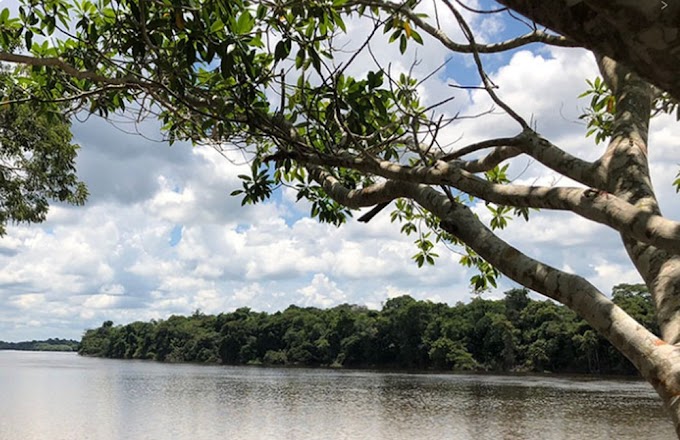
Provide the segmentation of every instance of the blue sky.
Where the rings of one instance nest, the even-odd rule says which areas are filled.
[[[365,304],[376,309],[388,298],[403,294],[452,304],[472,298],[468,283],[472,273],[456,264],[460,256],[440,248],[437,266],[418,269],[410,258],[416,251],[412,237],[401,236],[386,211],[367,224],[350,221],[340,229],[308,219],[309,207],[286,189],[262,205],[241,207],[240,200],[228,194],[241,186],[236,176],[248,166],[234,164],[208,148],[158,142],[158,124],[150,119],[139,126],[145,137],[126,134],[108,122],[94,117],[85,122],[73,122],[74,138],[82,147],[78,160],[79,175],[90,186],[91,198],[85,207],[55,206],[43,225],[12,225],[0,245],[0,341],[55,337],[79,338],[84,330],[110,319],[117,323],[166,318],[173,314],[188,314],[198,309],[210,314],[244,307],[273,312],[291,305],[327,307],[343,303]],[[533,47],[485,57],[485,64],[503,97],[525,117],[534,120],[540,132],[571,153],[593,160],[601,151],[586,134],[578,117],[586,103],[575,99],[596,72],[592,56],[582,50]],[[566,213],[540,212],[528,224],[518,220],[502,233],[514,246],[557,267],[581,274],[607,293],[617,283],[639,281],[614,232]],[[654,182],[667,215],[678,219],[677,198],[671,185],[679,161],[675,143],[680,131],[674,119],[660,116],[652,124],[650,151]],[[456,56],[441,75],[434,77],[421,88],[424,101],[431,103],[455,94],[456,98],[442,111],[472,115],[490,108],[490,101],[482,92],[457,90],[448,86],[453,82],[469,85],[479,84],[470,60]],[[461,139],[455,146],[492,136],[516,134],[517,128],[510,119],[497,112],[486,117],[461,121],[441,132],[442,141]],[[396,70],[406,69],[415,57],[421,61],[415,73],[425,75],[451,55],[432,40],[400,57],[397,47],[375,40],[372,49]],[[519,158],[509,171],[518,183],[556,185],[570,184],[534,162]],[[472,22],[480,37],[492,41],[526,31],[514,21],[506,18]],[[358,58],[350,73],[358,75],[374,67],[368,57]],[[350,22],[350,45],[361,41],[362,25]],[[491,299],[515,285],[504,279],[499,290],[484,294]],[[483,219],[489,216],[483,205],[475,207]],[[454,27],[444,29],[461,42]]]

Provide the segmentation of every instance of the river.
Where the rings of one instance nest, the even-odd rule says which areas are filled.
[[[72,353],[52,353],[0,351],[0,440],[115,440],[292,439],[386,439],[536,440],[618,439],[650,440],[674,438],[672,426],[651,386],[642,381],[563,377],[442,374],[416,374],[341,370],[211,366],[84,358]]]

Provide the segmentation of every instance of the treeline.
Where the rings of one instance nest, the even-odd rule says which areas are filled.
[[[454,306],[417,300],[404,296],[388,300],[380,312],[354,305],[342,305],[326,310],[291,306],[284,311],[271,314],[241,308],[231,313],[205,315],[198,311],[191,316],[172,316],[166,320],[134,323],[116,326],[109,320],[99,328],[86,331],[81,342],[79,353],[84,355],[128,359],[150,359],[169,362],[197,362],[212,363],[425,369],[472,371],[536,371],[623,374],[637,374],[632,365],[586,323],[567,308],[549,301],[531,300],[524,288],[507,291],[503,300],[487,300],[479,297],[466,304],[459,303]],[[644,285],[622,285],[614,287],[613,299],[637,320],[658,334],[650,297]]]
[[[0,350],[10,350],[33,351],[77,351],[79,347],[79,342],[74,340],[54,338],[51,338],[46,340],[37,340],[17,342],[10,342],[0,341]]]

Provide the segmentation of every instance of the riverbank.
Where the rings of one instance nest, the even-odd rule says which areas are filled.
[[[197,311],[191,316],[172,316],[167,319],[118,325],[106,320],[101,327],[85,331],[79,350],[79,354],[108,358],[237,365],[299,366],[412,370],[578,373],[625,375],[638,375],[637,370],[603,338],[567,308],[550,301],[533,301],[525,290],[516,289],[508,292],[503,300],[487,300],[479,297],[466,304],[449,305],[416,300],[407,296],[389,299],[379,311],[347,304],[327,309],[291,306],[283,311],[270,314],[241,308],[229,313],[207,315]],[[639,322],[653,327],[653,308],[647,295],[631,294],[614,298],[625,309],[630,311]]]
[[[15,342],[0,341],[0,350],[32,351],[46,351],[69,352],[77,352],[80,345],[79,341],[55,338],[51,338],[46,340],[38,340]]]

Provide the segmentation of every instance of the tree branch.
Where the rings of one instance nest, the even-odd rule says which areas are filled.
[[[519,135],[511,138],[496,138],[474,143],[466,146],[460,149],[446,154],[438,158],[439,160],[448,161],[460,158],[464,156],[480,150],[494,147],[511,146],[515,146],[519,145],[521,138]]]
[[[331,174],[320,167],[308,167],[310,174],[315,181],[321,185],[325,192],[339,203],[351,209],[356,209],[373,205],[387,203],[404,195],[403,187],[400,182],[388,181],[377,183],[364,188],[351,190],[347,188]]]
[[[10,62],[10,63],[41,67],[49,67],[61,70],[72,77],[79,79],[85,79],[100,83],[132,87],[137,86],[142,86],[146,87],[155,86],[153,83],[140,80],[132,76],[128,76],[121,78],[110,78],[88,70],[80,70],[58,58],[40,58],[4,52],[0,52],[0,61]]]
[[[607,177],[599,162],[589,162],[578,158],[564,151],[539,134],[529,128],[521,134],[517,147],[527,154],[549,168],[575,181],[590,187],[604,190],[606,186]]]
[[[423,166],[409,167],[390,162],[349,157],[341,158],[316,155],[307,157],[296,156],[297,160],[321,166],[341,166],[384,177],[395,186],[392,190],[396,196],[385,199],[377,200],[372,204],[386,202],[402,195],[398,188],[398,182],[451,186],[483,200],[498,204],[519,207],[539,208],[570,211],[590,220],[609,226],[626,236],[632,237],[640,241],[674,253],[680,248],[680,222],[676,222],[639,208],[613,195],[599,190],[562,187],[538,187],[495,184],[474,175],[463,169],[459,162],[445,162],[439,161],[433,166]]]
[[[651,86],[628,68],[608,57],[598,57],[598,64],[605,80],[615,95],[617,107],[613,123],[611,140],[601,160],[602,166],[610,177],[608,184],[611,191],[641,211],[653,214],[660,214],[660,209],[652,185],[648,162],[648,133],[652,98],[655,92]],[[622,231],[622,239],[629,256],[648,286],[656,307],[657,317],[664,339],[673,344],[680,343],[680,258],[677,249],[669,249]]]
[[[443,0],[444,3],[455,17],[463,33],[470,44],[474,61],[477,67],[478,73],[486,91],[495,104],[499,106],[525,130],[529,129],[529,125],[518,113],[502,100],[498,96],[494,90],[495,86],[491,82],[484,69],[482,61],[479,52],[476,48],[476,43],[474,34],[463,16],[453,5],[449,0]]]
[[[497,147],[489,154],[479,159],[461,162],[461,167],[465,170],[471,173],[487,172],[506,160],[522,154],[522,151],[517,148],[504,146],[506,147]]]
[[[433,26],[411,9],[406,7],[402,4],[386,1],[375,0],[369,1],[358,0],[356,4],[379,7],[386,10],[403,14],[405,16],[420,28],[437,40],[447,48],[453,52],[469,54],[475,52],[486,54],[497,53],[515,49],[533,43],[541,43],[554,46],[567,47],[580,47],[579,44],[572,40],[558,35],[548,33],[537,29],[524,35],[504,41],[490,44],[463,44],[457,43],[452,40],[440,29]]]

